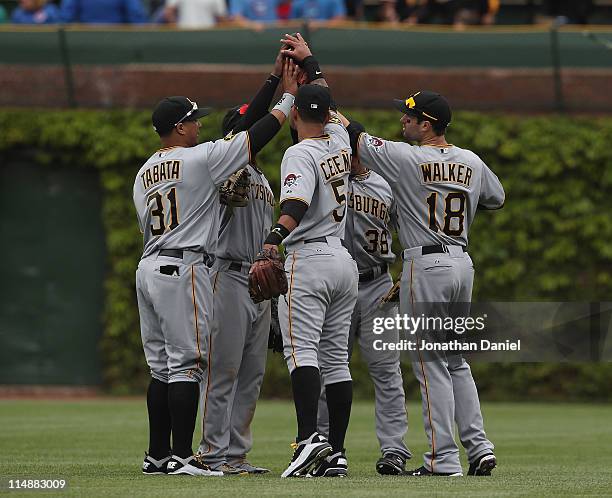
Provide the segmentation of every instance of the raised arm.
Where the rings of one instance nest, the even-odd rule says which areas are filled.
[[[285,34],[281,42],[289,48],[281,49],[281,53],[287,57],[291,57],[306,73],[308,83],[328,87],[318,63],[314,57],[308,45],[299,32],[294,35]]]
[[[260,89],[250,102],[245,113],[232,130],[235,133],[248,129],[259,120],[265,116],[280,82],[283,76],[283,63],[284,57],[279,50],[276,58],[273,70],[268,77]]]

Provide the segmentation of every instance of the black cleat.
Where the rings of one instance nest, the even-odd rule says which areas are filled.
[[[467,476],[491,476],[491,471],[495,468],[497,463],[495,455],[491,453],[482,456],[477,460],[470,464]]]
[[[167,463],[170,459],[170,456],[157,460],[153,458],[145,452],[145,457],[142,466],[142,473],[146,475],[160,475],[168,473],[167,468]]]
[[[390,451],[386,451],[383,455],[376,463],[376,469],[379,474],[384,475],[400,475],[405,472],[405,468],[406,458],[402,455]]]
[[[464,476],[462,472],[449,473],[433,472],[429,470],[424,466],[420,467],[420,468],[405,472],[401,475],[413,477],[430,476],[453,477],[459,477]]]
[[[318,464],[308,473],[307,477],[346,477],[348,473],[348,463],[345,454],[342,452],[337,452],[320,460]]]
[[[292,448],[294,448],[294,453],[291,461],[287,469],[281,475],[282,478],[291,477],[303,477],[308,473],[309,469],[315,465],[320,460],[331,453],[332,448],[325,437],[315,432],[309,438],[298,443],[292,443]]]

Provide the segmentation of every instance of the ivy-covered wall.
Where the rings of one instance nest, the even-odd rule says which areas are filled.
[[[502,211],[479,213],[470,233],[470,253],[476,265],[475,300],[541,300],[564,301],[612,300],[612,118],[553,116],[532,117],[486,115],[466,112],[457,114],[446,138],[452,143],[476,151],[502,179],[508,198]],[[59,163],[81,168],[95,168],[99,171],[104,195],[101,217],[105,227],[108,259],[105,292],[104,335],[100,344],[105,384],[114,393],[141,392],[148,376],[141,347],[133,277],[142,246],[132,203],[132,186],[137,169],[159,145],[146,111],[0,111],[0,158],[28,149],[35,154],[36,161],[49,166]],[[473,366],[482,396],[490,399],[612,399],[612,364],[506,364],[478,364]],[[383,111],[355,111],[346,113],[362,122],[372,134],[399,140],[399,113]],[[280,159],[290,140],[285,129],[257,157],[274,189],[278,192]],[[263,394],[282,397],[289,394],[288,374],[280,355],[270,355]],[[201,141],[218,138],[222,112],[203,119]],[[357,396],[372,392],[363,364],[357,361],[353,367]],[[416,393],[409,365],[405,365],[405,381],[410,393]]]

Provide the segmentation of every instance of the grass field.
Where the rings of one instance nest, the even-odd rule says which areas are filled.
[[[496,443],[499,466],[492,478],[410,478],[377,476],[374,466],[378,450],[373,428],[373,406],[367,403],[355,403],[346,446],[350,476],[345,479],[282,479],[278,477],[291,457],[290,442],[294,433],[294,414],[292,405],[286,402],[260,402],[254,424],[255,444],[250,460],[273,469],[269,475],[213,478],[196,478],[184,476],[142,476],[140,467],[147,440],[145,400],[100,399],[83,401],[0,401],[0,475],[5,487],[8,478],[65,478],[70,485],[60,495],[99,496],[226,496],[249,497],[280,496],[284,497],[329,496],[483,496],[612,496],[612,406],[555,404],[486,404],[483,408],[488,435]],[[408,442],[415,455],[408,467],[418,467],[426,444],[417,403],[409,403],[410,427]],[[24,496],[24,492],[13,491],[8,493]]]

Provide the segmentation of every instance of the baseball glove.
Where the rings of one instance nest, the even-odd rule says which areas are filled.
[[[400,298],[400,291],[401,273],[400,276],[385,296],[381,299],[380,307],[388,303],[395,303],[399,302]]]
[[[274,352],[283,353],[283,343],[281,330],[278,315],[278,298],[271,298],[271,319],[268,342],[268,349],[270,349]]]
[[[249,293],[252,300],[256,303],[287,293],[288,289],[288,283],[284,268],[284,259],[279,253],[276,247],[262,250],[257,256],[249,272]]]
[[[247,205],[249,201],[250,189],[250,174],[246,166],[233,174],[219,189],[220,197],[220,201],[222,204],[234,207],[243,207]]]

